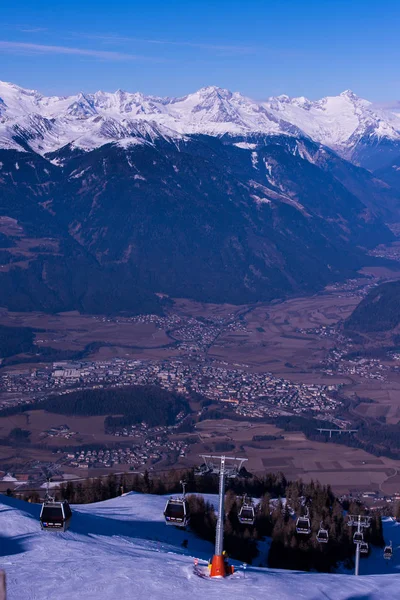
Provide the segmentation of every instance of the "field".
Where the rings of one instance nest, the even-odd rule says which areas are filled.
[[[66,447],[74,445],[85,444],[108,443],[115,442],[115,436],[104,434],[104,416],[85,417],[69,416],[51,413],[41,410],[38,410],[13,416],[0,418],[0,436],[4,438],[16,427],[29,430],[31,433],[30,439],[32,444],[45,443],[50,449],[53,447]],[[62,425],[67,425],[71,431],[76,432],[75,436],[69,440],[61,437],[48,437],[45,432],[50,429]]]
[[[41,410],[23,414],[0,418],[0,437],[4,438],[8,436],[11,430],[17,427],[31,432],[29,445],[22,447],[16,445],[0,446],[0,464],[13,464],[17,470],[24,470],[24,466],[31,461],[38,461],[42,463],[53,462],[60,457],[53,452],[59,448],[66,452],[75,446],[99,444],[112,447],[115,443],[115,436],[104,434],[104,417],[77,417],[48,413]],[[66,424],[74,434],[69,440],[63,437],[49,437],[45,431],[55,427],[59,427]],[[76,476],[82,476],[82,470],[63,465],[63,471],[68,474],[72,474]],[[96,469],[97,475],[102,475],[111,470]]]
[[[236,445],[232,454],[249,458],[245,466],[250,472],[259,473],[281,471],[289,479],[317,480],[324,484],[331,484],[336,493],[342,493],[380,490],[388,495],[398,491],[400,476],[397,477],[398,462],[387,458],[378,458],[360,450],[330,443],[320,443],[308,440],[299,432],[285,432],[272,425],[226,420],[217,421],[205,421],[198,424],[196,430],[199,436],[199,444],[191,449],[191,458],[195,461],[197,452],[208,450],[213,451],[217,442],[230,442]],[[252,437],[259,435],[282,436],[282,439],[254,442]]]
[[[321,381],[321,377],[312,372],[314,366],[326,353],[332,344],[330,340],[302,334],[296,331],[300,328],[313,328],[334,323],[350,314],[357,301],[349,298],[339,298],[333,295],[295,299],[270,306],[256,306],[245,315],[247,332],[234,332],[219,337],[216,344],[210,348],[208,356],[229,362],[245,362],[252,370],[269,371],[278,376],[286,377],[296,381]]]
[[[74,312],[51,315],[40,313],[10,313],[4,310],[0,315],[0,324],[12,326],[23,326],[42,330],[36,334],[35,343],[39,346],[51,347],[57,350],[66,350],[77,352],[84,350],[87,345],[97,342],[106,345],[95,352],[107,355],[106,349],[113,356],[138,356],[152,358],[152,351],[162,349],[163,346],[171,344],[171,340],[162,329],[158,329],[153,323],[134,323],[124,320],[117,322],[88,315],[84,315]],[[155,352],[154,358],[158,358],[163,352]]]
[[[245,364],[250,370],[271,372],[276,375],[289,378],[295,381],[328,381],[332,384],[336,381],[316,372],[313,367],[325,355],[332,345],[331,339],[298,333],[297,329],[314,328],[335,323],[347,317],[359,301],[359,297],[342,297],[336,293],[293,299],[274,305],[237,306],[204,304],[181,300],[176,301],[172,311],[180,315],[209,318],[220,317],[226,318],[230,314],[241,315],[247,331],[224,331],[207,350],[207,357],[232,364]],[[0,315],[0,324],[41,329],[36,335],[35,343],[39,346],[47,346],[58,350],[83,351],[88,344],[96,342],[106,344],[87,355],[88,359],[101,360],[119,356],[146,359],[169,359],[180,355],[166,331],[158,328],[152,323],[111,322],[87,315],[81,315],[75,312],[50,315],[39,313],[10,313],[4,310]],[[337,382],[350,383],[350,379],[339,377]]]
[[[323,293],[311,297],[295,298],[269,305],[257,304],[249,306],[215,305],[176,299],[170,312],[180,316],[229,321],[235,319],[244,326],[234,329],[222,326],[220,331],[202,351],[203,358],[225,367],[239,368],[258,373],[266,372],[295,382],[313,384],[343,384],[342,393],[350,398],[369,398],[373,403],[360,402],[354,411],[360,418],[385,419],[389,425],[400,421],[400,372],[390,372],[385,381],[371,380],[351,372],[326,374],[320,366],[336,343],[336,339],[323,329],[345,320],[360,300],[364,286],[370,286],[381,278],[395,278],[400,276],[398,272],[375,268],[363,271],[368,277],[326,289]],[[332,443],[320,443],[307,440],[302,433],[283,432],[272,425],[253,423],[249,421],[212,420],[199,422],[195,430],[198,440],[190,445],[188,455],[178,463],[187,466],[198,465],[201,452],[215,452],[225,444],[232,445],[232,452],[248,457],[248,470],[257,473],[280,470],[289,478],[315,479],[330,484],[338,491],[380,490],[386,493],[397,491],[400,483],[399,463],[391,459],[375,457],[363,451]],[[190,352],[179,348],[167,327],[159,328],[154,323],[134,322],[127,318],[114,319],[69,313],[50,315],[39,313],[11,313],[1,310],[0,324],[41,329],[36,334],[35,344],[64,351],[81,352],[94,342],[100,343],[85,355],[85,360],[108,360],[116,357],[148,360],[177,359],[187,362],[192,360]],[[104,433],[103,417],[86,418],[61,416],[34,410],[26,423],[27,414],[0,419],[0,437],[5,438],[14,427],[31,430],[31,446],[17,449],[9,446],[0,446],[0,464],[11,463],[22,465],[26,460],[54,460],[53,448],[95,444],[114,445],[118,439]],[[47,437],[46,429],[67,424],[74,435],[69,439]],[[17,361],[2,371],[22,372],[40,367],[41,363],[25,365]],[[284,437],[272,441],[254,442],[253,435],[271,435]],[[393,366],[390,358],[383,358],[383,365]],[[162,468],[166,464],[163,459],[155,468]],[[67,472],[82,472],[68,467]],[[125,438],[123,443],[129,443],[131,438]]]
[[[195,430],[197,441],[190,445],[188,455],[177,462],[175,466],[190,467],[199,465],[202,461],[199,455],[203,453],[217,453],[221,443],[232,444],[233,448],[227,454],[247,457],[246,469],[255,474],[281,471],[289,479],[317,480],[324,484],[331,484],[336,493],[342,493],[379,490],[387,495],[397,492],[400,481],[399,466],[397,461],[382,457],[378,458],[360,450],[330,443],[321,443],[307,440],[301,432],[285,432],[272,425],[225,419],[204,421],[197,424]],[[5,438],[14,427],[31,430],[31,446],[40,444],[41,448],[0,446],[0,463],[11,462],[22,467],[27,461],[55,461],[54,449],[61,448],[65,451],[76,446],[98,444],[111,447],[117,442],[115,437],[104,433],[104,417],[77,417],[54,414],[39,410],[26,414],[0,418],[0,437]],[[75,435],[68,439],[57,437],[48,437],[44,432],[48,429],[66,424]],[[128,465],[120,465],[112,469],[93,469],[85,473],[91,476],[103,475],[111,470],[117,471],[128,470]],[[65,472],[80,477],[83,470],[65,466]],[[254,442],[253,437],[267,435],[279,439]],[[153,467],[157,471],[166,468],[167,463],[163,461]],[[127,445],[139,442],[125,437],[123,443]],[[193,433],[173,437],[184,439],[188,437],[193,439]]]

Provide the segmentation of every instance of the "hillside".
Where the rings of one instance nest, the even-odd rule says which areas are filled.
[[[31,352],[34,348],[34,330],[29,328],[17,327],[9,327],[0,325],[0,357],[2,358],[7,357],[24,352]]]
[[[349,93],[315,102],[279,97],[262,104],[218,87],[207,87],[180,98],[159,98],[126,92],[83,94],[66,97],[50,97],[6,83],[0,83],[0,305],[15,311],[78,311],[91,314],[128,313],[163,313],[161,294],[206,302],[242,304],[316,292],[328,284],[353,276],[358,269],[377,260],[366,255],[366,250],[394,239],[385,223],[399,220],[400,193],[359,165],[364,161],[353,158],[363,144],[374,149],[378,168],[384,147],[394,151],[400,143],[400,130],[394,114],[376,113],[370,103]]]
[[[38,520],[40,506],[0,496],[1,563],[7,574],[8,584],[8,600],[30,600],[38,597],[44,600],[110,600],[110,598],[148,600],[180,600],[189,597],[195,600],[203,600],[205,596],[211,600],[231,600],[235,598],[263,599],[267,596],[279,600],[293,600],[294,594],[302,600],[392,600],[397,597],[399,556],[396,550],[391,564],[387,566],[380,552],[361,562],[361,573],[378,573],[357,578],[346,575],[322,575],[248,567],[245,574],[238,564],[237,572],[231,579],[212,581],[201,579],[193,574],[193,558],[197,557],[203,566],[213,552],[211,544],[197,539],[192,534],[165,525],[161,516],[165,501],[164,497],[129,494],[122,497],[96,504],[75,506],[71,529],[63,535],[40,531]],[[390,521],[385,521],[385,532],[396,549],[400,541],[400,526]],[[187,550],[181,546],[184,539],[188,540]]]
[[[312,143],[286,137],[260,140],[256,150],[202,135],[180,143],[157,138],[154,142],[121,148],[118,144],[109,144],[89,152],[74,154],[69,148],[54,154],[47,160],[32,152],[0,151],[0,232],[15,245],[2,251],[10,258],[0,273],[0,305],[16,311],[39,310],[50,312],[73,310],[90,313],[143,312],[160,313],[162,309],[157,293],[209,302],[245,303],[316,291],[331,282],[350,277],[369,260],[364,249],[394,239],[382,220],[397,215],[399,199],[367,173]]]
[[[369,293],[360,303],[346,321],[345,324],[346,329],[362,332],[371,332],[388,331],[394,329],[400,322],[400,282],[396,281],[382,284],[372,289]]]
[[[388,184],[394,189],[400,190],[400,153],[398,153],[390,163],[386,165],[381,168],[376,170],[374,174],[380,179],[384,181]]]

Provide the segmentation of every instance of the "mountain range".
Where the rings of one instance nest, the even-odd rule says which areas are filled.
[[[400,107],[380,108],[348,90],[335,97],[328,97],[313,102],[304,97],[292,98],[284,95],[270,98],[264,102],[256,102],[238,93],[213,86],[203,88],[192,94],[178,98],[148,96],[119,90],[113,93],[99,91],[93,94],[79,93],[75,95],[46,97],[33,90],[27,90],[9,83],[0,82],[0,147],[18,149],[26,146],[43,155],[70,144],[74,147],[91,150],[111,141],[126,143],[131,139],[150,142],[155,138],[180,139],[186,134],[225,135],[247,136],[251,134],[305,136],[334,150],[341,156],[367,168],[383,167],[400,154]]]
[[[314,292],[330,282],[349,276],[366,263],[366,251],[378,244],[394,239],[385,222],[399,220],[400,189],[389,180],[391,166],[400,156],[400,111],[381,109],[349,92],[318,101],[280,96],[259,104],[237,93],[211,86],[181,98],[162,98],[127,92],[83,94],[65,97],[50,97],[6,83],[0,83],[0,305],[15,310],[76,310],[91,312],[162,312],[162,296],[187,297],[202,301],[241,303],[275,299],[292,294]]]

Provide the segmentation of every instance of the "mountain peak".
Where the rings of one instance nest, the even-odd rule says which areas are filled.
[[[340,93],[340,97],[344,97],[354,101],[360,100],[360,97],[351,90],[349,89],[347,89]]]
[[[11,82],[1,81],[0,79],[0,94],[20,95],[31,96],[39,98],[44,97],[36,90],[21,87]]]
[[[208,97],[211,96],[219,97],[225,99],[230,99],[232,96],[232,92],[227,89],[216,86],[205,86],[207,87],[200,88],[197,93],[198,94],[202,96]]]

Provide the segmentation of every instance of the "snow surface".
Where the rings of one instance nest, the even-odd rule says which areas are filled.
[[[272,134],[281,134],[288,126],[269,113],[267,109],[237,93],[215,87],[207,87],[181,98],[165,98],[148,96],[138,93],[130,93],[119,90],[114,93],[100,92],[62,97],[46,97],[33,90],[26,90],[10,83],[0,82],[0,147],[18,148],[20,143],[13,138],[18,135],[29,140],[29,144],[35,151],[44,154],[69,144],[88,150],[116,140],[122,146],[122,140],[139,137],[148,142],[160,136],[169,139],[182,138],[182,134],[205,133],[210,135],[243,134],[255,131]]]
[[[245,573],[239,564],[236,575],[224,580],[201,579],[193,573],[193,558],[199,558],[199,565],[203,566],[212,553],[212,545],[196,538],[189,532],[164,525],[162,514],[166,499],[162,497],[133,494],[100,503],[73,507],[74,511],[70,530],[65,533],[41,532],[38,519],[40,506],[1,496],[0,507],[0,529],[1,567],[7,572],[8,600],[107,600],[116,599],[177,600],[190,598],[190,600],[264,600],[268,598],[280,600],[394,600],[399,597],[399,583],[400,553],[396,548],[400,541],[400,525],[391,521],[385,522],[385,532],[390,534],[395,549],[393,562],[387,566],[380,552],[361,562],[360,573],[373,572],[386,574],[355,577],[348,575],[323,575],[248,567]],[[183,539],[189,540],[187,550],[182,547]]]
[[[0,148],[21,149],[21,140],[27,141],[32,149],[41,154],[56,150],[68,144],[88,151],[112,141],[126,148],[134,144],[153,143],[156,138],[179,140],[190,134],[246,136],[257,134],[270,135],[307,136],[346,155],[362,137],[372,136],[400,141],[400,113],[398,107],[378,107],[348,91],[334,97],[327,97],[315,102],[302,97],[278,96],[260,104],[238,93],[213,86],[204,88],[180,98],[163,98],[118,90],[114,93],[100,91],[93,94],[80,93],[70,96],[45,97],[37,91],[24,89],[11,83],[0,82]],[[239,142],[235,144],[242,149],[256,149],[252,142]]]
[[[317,101],[311,101],[303,97],[297,98],[290,98],[284,95],[269,99],[264,105],[274,113],[299,127],[314,140],[339,151],[345,151],[346,147],[351,148],[357,141],[365,136],[374,136],[378,138],[386,138],[394,140],[400,140],[400,120],[397,115],[389,110],[384,110],[375,106],[370,102],[357,96],[352,91],[348,90],[337,96],[324,98]]]
[[[17,479],[8,473],[2,478],[3,483],[4,482],[17,482]]]

